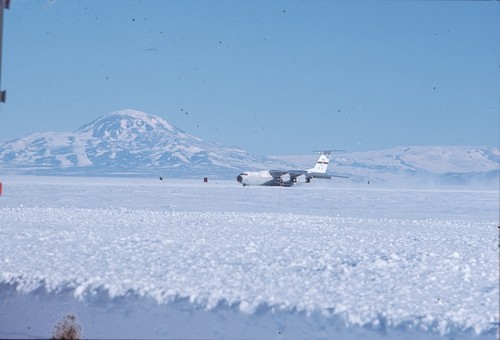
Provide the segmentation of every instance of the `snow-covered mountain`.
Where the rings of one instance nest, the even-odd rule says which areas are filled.
[[[173,126],[160,117],[134,110],[128,109],[106,114],[73,132],[45,132],[35,133],[25,138],[11,140],[0,144],[0,169],[17,173],[48,174],[117,175],[138,175],[155,174],[179,177],[194,177],[202,175],[223,176],[236,174],[242,169],[256,169],[276,167],[276,161],[267,158],[252,155],[241,149],[204,141]],[[279,164],[286,167],[286,161]]]
[[[233,178],[239,171],[276,168],[289,169],[304,169],[312,167],[318,155],[266,157],[252,155],[241,149],[204,141],[173,126],[160,117],[128,109],[106,114],[72,132],[45,132],[35,133],[27,137],[0,143],[0,171],[4,173],[57,175],[62,174],[75,174],[89,176],[117,175],[128,176],[154,175],[189,178],[208,176],[223,178]],[[351,176],[348,181],[334,181],[336,186],[346,183],[378,183],[398,185],[402,183],[421,184],[463,184],[480,183],[484,186],[498,186],[500,175],[500,151],[492,147],[444,146],[429,147],[413,146],[363,152],[345,152],[332,155],[329,173]]]

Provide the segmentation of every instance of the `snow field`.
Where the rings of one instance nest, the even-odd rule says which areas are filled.
[[[332,338],[402,338],[495,338],[498,327],[498,230],[493,215],[496,192],[422,192],[338,190],[330,188],[244,188],[225,183],[206,186],[180,182],[157,188],[137,179],[125,187],[104,178],[59,185],[18,178],[11,188],[15,190],[1,198],[0,215],[0,337],[50,337],[53,326],[67,313],[75,313],[86,337],[139,337],[146,338],[201,337],[274,338],[285,337]]]

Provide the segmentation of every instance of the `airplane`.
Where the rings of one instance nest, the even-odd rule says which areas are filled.
[[[320,157],[314,167],[306,170],[268,170],[249,172],[242,172],[237,177],[237,181],[244,186],[256,185],[259,186],[277,186],[290,187],[295,184],[304,183],[310,183],[313,178],[330,179],[333,177],[347,178],[349,177],[325,174],[329,163],[329,159],[332,152],[341,150],[323,150],[318,152],[320,153]]]

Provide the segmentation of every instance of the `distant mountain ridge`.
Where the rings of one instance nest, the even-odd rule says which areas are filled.
[[[106,114],[72,132],[47,132],[35,133],[25,138],[16,139],[0,144],[0,169],[14,170],[18,173],[41,174],[121,175],[139,175],[160,174],[178,177],[196,177],[202,175],[224,176],[228,174],[235,175],[242,168],[256,169],[276,166],[276,162],[268,158],[252,155],[241,149],[204,141],[173,126],[161,117],[130,109]],[[285,161],[279,165],[288,165]]]
[[[414,146],[410,147],[400,147],[377,151],[359,152],[348,153],[335,159],[334,163],[340,167],[343,167],[352,165],[358,168],[377,169],[382,166],[381,170],[386,170],[389,168],[409,173],[423,171],[435,173],[464,172],[481,172],[498,170],[500,154],[499,150],[492,147],[450,146]]]
[[[479,184],[485,187],[499,188],[500,172],[500,150],[487,146],[480,147],[466,146],[412,146],[410,147],[397,147],[389,149],[360,152],[346,152],[334,153],[330,161],[329,171],[349,176],[351,182],[381,182],[388,184],[414,183],[416,185],[458,185]],[[303,166],[314,160],[312,156],[278,156],[277,159],[290,161]]]
[[[156,175],[183,178],[198,178],[203,175],[219,178],[233,178],[242,170],[279,169],[306,169],[312,167],[317,159],[317,155],[268,157],[252,155],[242,149],[205,141],[173,126],[161,117],[130,109],[106,114],[72,132],[37,132],[26,137],[0,143],[0,173],[54,175],[111,176],[145,176]],[[334,181],[334,184],[351,183],[376,183],[395,184],[403,182],[422,183],[467,184],[479,181],[487,186],[498,186],[500,175],[500,151],[494,147],[440,146],[430,147],[412,146],[373,151],[335,153],[330,161],[329,173],[349,176],[350,180]]]

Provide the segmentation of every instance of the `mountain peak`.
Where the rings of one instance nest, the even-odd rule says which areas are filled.
[[[164,119],[158,116],[150,114],[140,111],[133,109],[124,109],[105,114],[100,118],[107,118],[111,117],[115,118],[130,119],[140,120],[150,124],[151,125],[158,125],[158,124],[172,128],[174,127],[170,124]]]
[[[147,174],[161,172],[192,176],[214,174],[233,174],[242,167],[251,169],[270,166],[271,160],[264,157],[253,156],[240,149],[203,141],[171,125],[163,118],[132,109],[125,109],[105,114],[75,131],[61,133],[49,132],[33,134],[25,138],[13,140],[0,145],[0,170],[4,166],[15,168],[21,167],[32,173],[75,173],[108,174],[112,173],[129,174]]]
[[[126,134],[135,134],[144,132],[157,130],[165,132],[183,133],[180,130],[175,128],[165,120],[158,116],[152,115],[133,109],[126,109],[105,114],[92,122],[81,127],[78,131],[79,132],[83,133],[92,131],[94,137],[110,136],[116,136]]]

